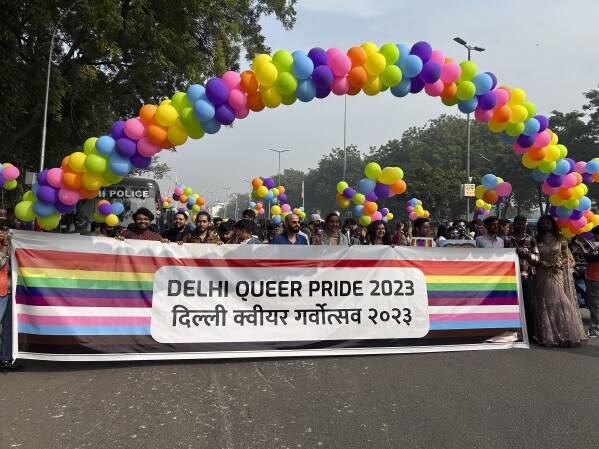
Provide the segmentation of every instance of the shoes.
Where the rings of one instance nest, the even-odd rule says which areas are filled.
[[[3,370],[12,371],[21,371],[25,370],[25,366],[20,364],[13,363],[8,361],[4,361],[0,362],[0,370],[5,371]]]

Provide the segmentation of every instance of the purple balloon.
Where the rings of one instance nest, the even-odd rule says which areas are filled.
[[[410,54],[418,56],[422,61],[424,63],[428,62],[432,55],[432,47],[427,42],[421,41],[414,44],[410,50]]]
[[[564,179],[564,175],[557,175],[553,173],[551,173],[547,179],[544,181],[551,187],[555,187],[553,188],[560,187],[563,183]]]
[[[136,152],[130,159],[131,164],[138,168],[144,168],[148,167],[151,163],[152,158],[150,157],[145,157]]]
[[[110,204],[102,203],[98,208],[98,210],[101,214],[106,216],[112,213],[112,208]]]
[[[594,236],[592,232],[590,231],[586,232],[583,232],[582,234],[587,240],[594,241]]]
[[[111,136],[115,141],[123,137],[126,137],[124,130],[125,121],[117,121],[115,122],[114,122],[110,129],[110,134]]]
[[[520,146],[524,148],[528,148],[532,146],[534,143],[537,135],[527,136],[523,134],[518,137],[517,141]]]
[[[333,80],[334,75],[332,71],[327,65],[321,65],[317,67],[316,66],[311,76],[312,80],[317,88],[329,88]]]
[[[331,93],[331,89],[328,87],[321,88],[317,87],[316,89],[316,93],[315,97],[321,99],[325,98]]]
[[[225,103],[217,107],[215,113],[215,119],[222,125],[228,125],[232,124],[235,119],[235,111],[229,104]]]
[[[547,117],[542,115],[537,115],[533,117],[539,122],[540,126],[539,132],[541,132],[548,128],[549,122],[549,121]]]
[[[433,83],[440,79],[442,68],[437,62],[433,61],[427,61],[423,66],[422,70],[419,75],[423,82],[428,83],[428,84]]]
[[[174,201],[179,201],[180,197],[180,195],[173,193],[172,197]]]
[[[328,56],[325,50],[321,48],[317,47],[316,47],[314,48],[313,48],[309,51],[308,56],[312,61],[315,68],[322,65],[326,65],[327,64]]]
[[[581,211],[574,209],[572,212],[572,213],[569,218],[572,220],[577,220],[583,216],[583,211]]]
[[[380,211],[382,213],[380,214],[384,217],[387,216],[388,212],[389,212],[388,209],[384,208]]]
[[[557,216],[557,206],[553,205],[549,207],[549,214],[554,217]]]
[[[498,197],[494,204],[497,205],[502,203],[504,199],[504,197],[500,196],[498,196]]]
[[[410,79],[411,82],[410,93],[415,94],[420,92],[424,88],[425,84],[419,76]]]
[[[497,95],[493,92],[491,91],[486,93],[479,96],[478,97],[478,107],[483,110],[490,110],[494,108],[496,106],[497,102]]]
[[[126,137],[122,137],[117,140],[115,145],[117,153],[122,156],[126,158],[131,158],[136,152],[137,146],[136,142]]]
[[[373,193],[379,198],[383,199],[388,197],[390,192],[390,186],[386,184],[380,183],[378,183],[375,188]]]
[[[68,214],[75,211],[77,206],[76,204],[72,205],[66,205],[59,201],[57,201],[54,205],[55,208],[59,213],[64,214]]]
[[[287,200],[287,195],[284,193],[282,193],[278,195],[277,198],[280,201],[278,202],[283,202]]]
[[[0,173],[0,187],[4,186],[5,182],[5,180],[4,175],[3,177]]]
[[[188,203],[187,202],[186,206],[188,210],[191,210],[193,206],[194,205],[192,205]]]
[[[349,187],[348,187],[344,189],[343,193],[342,193],[344,197],[348,199],[352,199],[356,192],[353,188]]]
[[[41,202],[52,205],[58,201],[58,190],[48,185],[40,186],[37,192],[37,197]]]
[[[211,78],[207,83],[205,89],[206,98],[216,106],[222,105],[227,101],[229,93],[228,89],[226,85],[221,79],[217,78]]]
[[[264,186],[268,189],[272,189],[275,185],[275,181],[271,178],[267,178],[263,180],[263,186]]]
[[[593,177],[591,174],[584,172],[586,173],[581,174],[582,178],[582,182],[588,185],[590,185],[593,181]]]
[[[570,168],[569,173],[575,171],[576,165],[573,159],[569,158],[565,158],[564,160],[568,162],[570,164]]]
[[[46,178],[49,170],[45,169],[38,174],[36,179],[38,183],[40,186],[47,185],[48,185]]]
[[[497,83],[497,77],[491,72],[484,72],[491,77],[492,81],[492,85],[490,90],[492,91],[496,87]]]
[[[366,195],[365,196],[365,200],[369,202],[372,202],[377,200],[378,199],[377,196],[374,191]]]

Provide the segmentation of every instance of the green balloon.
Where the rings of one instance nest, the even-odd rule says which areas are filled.
[[[191,108],[192,106],[187,97],[186,93],[182,92],[177,92],[172,96],[171,101],[171,106],[172,106],[176,109],[179,114],[181,114],[181,111],[186,108]]]
[[[202,138],[205,134],[200,122],[194,114],[192,108],[186,108],[181,111],[180,120],[183,125],[186,129],[190,138],[194,139],[198,139]]]
[[[116,184],[122,181],[123,177],[124,176],[119,176],[112,173],[108,168],[102,175],[103,178],[107,181],[107,185],[111,185]]]
[[[37,199],[31,190],[28,191],[24,193],[22,200],[24,201],[28,201],[32,203],[37,200]]]
[[[458,99],[463,101],[471,99],[475,95],[476,89],[475,85],[470,81],[461,81],[457,87],[457,91],[456,95]]]
[[[284,50],[279,50],[274,54],[272,58],[272,62],[275,66],[280,74],[283,72],[291,72],[293,62],[293,58],[292,54],[288,51]]]
[[[511,136],[519,136],[522,132],[524,130],[525,126],[523,122],[520,122],[516,124],[509,122],[508,122],[505,128],[506,133]]]
[[[276,83],[277,86],[282,95],[288,95],[294,93],[297,88],[297,80],[294,75],[288,72],[283,72],[279,71],[279,74]]]
[[[106,157],[96,153],[97,154],[89,154],[85,160],[85,166],[88,171],[94,174],[102,175],[106,171],[108,167],[108,161]]]
[[[292,94],[284,95],[282,97],[282,104],[288,106],[294,103],[297,99],[295,93],[290,93]]]
[[[385,58],[388,66],[395,63],[399,57],[399,49],[396,45],[389,43],[382,45],[379,51]]]
[[[97,137],[89,137],[84,143],[83,147],[84,153],[88,155],[93,154],[98,154],[98,153],[95,147],[95,144],[98,139]]]
[[[473,79],[477,71],[477,67],[475,63],[471,61],[464,61],[460,63],[461,70],[461,74],[457,82],[468,81]]]
[[[382,171],[380,165],[374,162],[370,162],[372,163],[367,164],[365,168],[365,174],[369,179],[373,180],[377,180],[380,175]]]
[[[395,86],[401,82],[402,78],[402,74],[401,70],[398,66],[394,65],[388,65],[380,75],[384,85],[390,87]]]
[[[35,218],[35,214],[32,207],[33,203],[32,201],[21,201],[15,206],[14,213],[20,220],[25,221],[31,221]],[[27,193],[31,193],[30,191]]]
[[[37,222],[42,229],[47,230],[51,230],[57,227],[60,221],[61,216],[62,215],[57,213],[46,217],[39,217],[37,218]]]

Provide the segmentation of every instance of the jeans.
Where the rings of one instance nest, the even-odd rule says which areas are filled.
[[[589,328],[589,334],[599,336],[599,281],[587,280],[587,287],[586,304],[590,312],[591,325]]]
[[[529,276],[525,278],[521,277],[522,294],[523,298],[525,313],[527,332],[530,341],[534,334],[534,315],[535,311],[533,293],[532,278],[533,277]]]
[[[0,316],[2,328],[2,332],[0,335],[0,361],[13,361],[12,352],[12,299],[10,293],[0,298]]]
[[[574,285],[576,293],[577,300],[580,306],[585,306],[585,301],[586,293],[587,289],[584,277],[576,276],[577,275],[573,276],[574,280]]]

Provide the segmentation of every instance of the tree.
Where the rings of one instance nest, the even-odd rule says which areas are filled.
[[[100,0],[90,1],[0,0],[0,52],[3,69],[0,73],[0,160],[9,160],[23,171],[38,169],[45,87],[50,41],[55,26],[57,30],[53,48],[46,150],[47,167],[59,166],[63,157],[81,148],[85,138],[107,134],[112,121],[134,117],[143,103],[156,103],[193,83],[204,83],[210,77],[219,76],[227,70],[239,70],[242,50],[249,60],[259,53],[271,51],[264,42],[259,21],[262,16],[274,15],[286,29],[292,28],[295,21],[294,0],[169,0]]]

